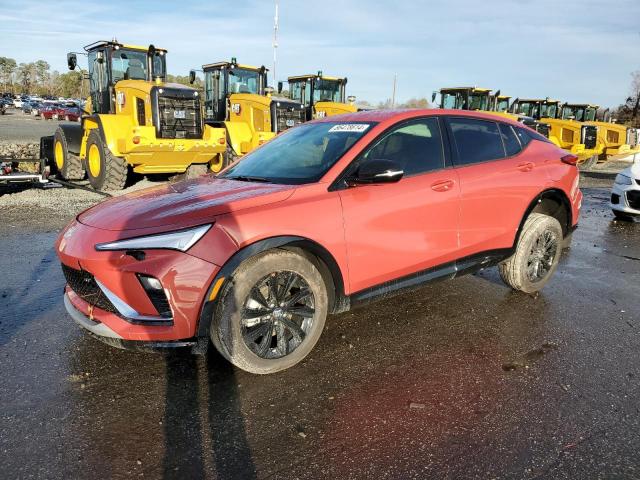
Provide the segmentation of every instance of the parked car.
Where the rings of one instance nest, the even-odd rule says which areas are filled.
[[[61,115],[66,121],[73,121],[75,122],[80,120],[82,114],[82,110],[74,103],[63,105]]]
[[[55,103],[57,104],[49,104],[44,106],[41,111],[41,116],[46,120],[57,120],[78,121],[80,118],[82,112],[75,106],[66,106],[61,104]]]
[[[612,188],[610,206],[616,218],[624,220],[630,220],[634,217],[640,217],[640,154],[632,166],[622,171],[616,176],[614,184]]]
[[[283,133],[220,173],[113,198],[81,213],[58,237],[56,248],[67,283],[63,300],[71,318],[106,342],[114,346],[163,348],[190,346],[200,352],[209,338],[222,355],[241,369],[262,374],[275,372],[298,364],[316,344],[328,314],[437,279],[452,278],[496,264],[506,285],[529,294],[540,290],[554,274],[563,248],[577,224],[583,196],[578,187],[577,159],[522,124],[488,114],[446,110],[364,111],[305,123]]]
[[[22,108],[23,100],[22,98],[18,97],[17,97],[13,99],[13,104],[14,108]]]

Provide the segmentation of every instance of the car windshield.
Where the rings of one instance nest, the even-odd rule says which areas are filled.
[[[323,122],[304,124],[286,131],[261,147],[248,154],[240,161],[225,171],[220,177],[245,181],[266,182],[284,184],[302,184],[317,182],[374,124],[370,122]]]
[[[326,101],[327,102],[341,102],[341,86],[340,82],[336,80],[316,79],[314,86],[314,91],[313,95],[314,103]]]
[[[259,76],[259,72],[254,70],[248,70],[240,68],[235,68],[233,69],[229,69],[229,93],[233,94],[236,93],[240,93],[259,94],[260,87]]]

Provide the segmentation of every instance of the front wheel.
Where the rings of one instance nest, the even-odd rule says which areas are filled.
[[[86,151],[86,160],[85,160],[88,178],[92,187],[97,190],[120,190],[124,188],[126,183],[128,171],[128,167],[125,159],[114,155],[104,143],[98,131],[93,129],[88,136]]]
[[[289,368],[303,360],[317,343],[324,326],[328,310],[328,300],[326,288],[322,277],[316,266],[300,255],[284,250],[273,250],[254,256],[241,264],[223,289],[210,331],[212,341],[221,354],[236,366],[251,373],[262,374],[274,373]]]
[[[512,288],[527,293],[534,293],[542,289],[552,276],[558,265],[563,243],[563,234],[561,226],[557,219],[540,213],[532,213],[526,220],[516,246],[515,252],[511,257],[500,264],[499,269],[500,275],[503,281]]]

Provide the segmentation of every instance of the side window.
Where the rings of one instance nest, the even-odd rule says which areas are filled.
[[[511,156],[516,155],[521,151],[521,146],[519,141],[511,126],[506,124],[500,123],[499,125],[500,131],[506,152],[507,156]]]
[[[504,158],[505,152],[497,123],[492,121],[467,118],[454,117],[449,119],[449,121],[458,153],[458,164],[462,165],[466,165]]]
[[[398,163],[404,171],[404,175],[408,176],[444,168],[444,161],[443,146],[438,118],[433,117],[410,122],[393,129],[376,142],[363,156],[363,161],[370,159],[383,159],[392,160]]]
[[[529,133],[529,132],[522,128],[516,127],[515,130],[523,149],[529,144],[532,139],[532,137]]]

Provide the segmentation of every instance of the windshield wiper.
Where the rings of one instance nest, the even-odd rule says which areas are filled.
[[[273,183],[268,179],[263,177],[253,176],[238,175],[236,176],[226,176],[221,178],[223,178],[240,181],[254,182],[271,183]]]

